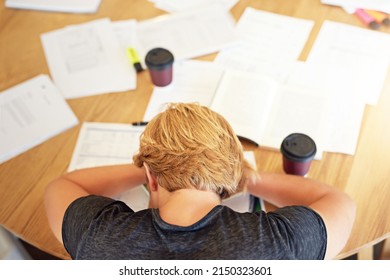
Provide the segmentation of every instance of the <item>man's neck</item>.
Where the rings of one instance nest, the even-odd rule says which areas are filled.
[[[167,194],[167,198],[164,204],[159,209],[161,218],[167,223],[182,226],[189,226],[197,222],[209,213],[215,206],[219,205],[221,201],[219,196],[215,193],[210,191],[201,191],[193,189],[182,189]]]

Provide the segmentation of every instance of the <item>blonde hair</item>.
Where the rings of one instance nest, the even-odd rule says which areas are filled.
[[[190,188],[213,191],[225,198],[236,192],[242,181],[244,159],[242,146],[232,128],[222,116],[208,108],[195,103],[186,104],[182,103],[171,103],[164,112],[159,114],[149,122],[140,138],[140,144],[139,153],[133,157],[134,163],[140,168],[145,162],[156,177],[159,185],[169,191],[174,191],[179,189]]]

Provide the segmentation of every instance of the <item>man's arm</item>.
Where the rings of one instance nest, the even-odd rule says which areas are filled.
[[[328,238],[327,247],[325,258],[330,259],[334,258],[344,247],[350,235],[355,217],[356,210],[356,206],[352,199],[345,193],[335,188],[313,180],[298,176],[279,174],[271,174],[263,173],[260,175],[256,172],[249,171],[247,185],[248,191],[254,195],[262,198],[278,207],[293,205],[300,205],[309,207],[318,213],[322,218],[326,226]]]
[[[45,206],[50,226],[57,239],[62,242],[62,222],[66,210],[71,203],[78,198],[92,194],[110,197],[114,198],[119,194],[133,187],[146,183],[146,176],[144,168],[139,168],[131,164],[121,165],[100,167],[83,169],[68,173],[52,181],[47,187],[45,193]]]

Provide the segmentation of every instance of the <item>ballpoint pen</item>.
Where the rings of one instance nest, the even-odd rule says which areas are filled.
[[[149,123],[145,121],[140,121],[138,122],[133,122],[132,125],[135,126],[145,126]]]

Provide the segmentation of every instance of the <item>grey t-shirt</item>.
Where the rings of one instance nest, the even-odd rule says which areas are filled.
[[[273,260],[282,259],[323,259],[325,254],[327,239],[326,229],[322,219],[317,213],[307,207],[299,206],[293,206],[281,208],[273,212],[239,213],[225,206],[219,205],[215,207],[203,218],[194,224],[186,227],[168,224],[161,219],[158,209],[149,209],[135,212],[124,203],[109,198],[92,195],[75,200],[68,208],[64,217],[62,233],[64,246],[73,259],[109,259],[113,260],[126,259],[269,259]]]

